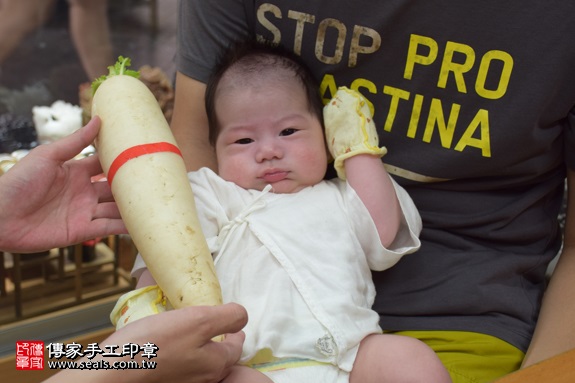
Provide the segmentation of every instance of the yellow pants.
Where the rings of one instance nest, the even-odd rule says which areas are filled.
[[[399,331],[392,334],[414,337],[424,342],[435,351],[451,376],[453,383],[486,383],[519,369],[525,354],[510,344],[498,338],[488,335],[473,332],[455,331]]]

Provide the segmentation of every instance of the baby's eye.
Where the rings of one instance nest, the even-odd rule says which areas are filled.
[[[249,138],[243,138],[235,141],[234,143],[242,145],[248,144],[253,142],[253,139]]]
[[[280,136],[288,136],[293,134],[298,131],[296,130],[298,129],[293,128],[286,128],[280,132]]]

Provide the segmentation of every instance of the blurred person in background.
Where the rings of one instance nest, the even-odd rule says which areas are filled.
[[[69,29],[71,37],[85,73],[89,81],[107,72],[107,66],[113,63],[113,51],[110,36],[110,29],[107,14],[108,4],[107,0],[67,0],[69,8]],[[0,0],[0,66],[14,51],[25,38],[49,21],[55,10],[58,0]]]

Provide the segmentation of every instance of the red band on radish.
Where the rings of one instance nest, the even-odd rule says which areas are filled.
[[[160,142],[156,143],[151,143],[134,146],[125,150],[116,157],[109,169],[107,177],[109,185],[112,185],[113,178],[118,170],[122,166],[128,161],[143,155],[161,152],[171,152],[182,156],[182,154],[178,147],[168,142]]]

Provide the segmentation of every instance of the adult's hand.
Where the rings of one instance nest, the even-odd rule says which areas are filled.
[[[247,314],[243,306],[231,303],[220,306],[198,306],[169,311],[140,319],[115,332],[102,343],[102,345],[120,345],[131,343],[142,345],[149,342],[154,344],[159,348],[156,352],[157,357],[150,360],[156,362],[156,369],[130,370],[63,370],[49,379],[45,383],[57,382],[61,383],[81,381],[87,383],[95,382],[152,383],[175,382],[198,383],[217,383],[229,374],[229,369],[239,360],[245,335],[240,331],[247,322]],[[222,334],[228,334],[222,342],[215,342],[210,339]],[[110,363],[114,363],[115,359],[105,358]]]
[[[15,252],[35,252],[78,243],[94,238],[127,232],[123,223],[107,182],[92,182],[92,177],[101,174],[102,170],[97,155],[78,160],[72,159],[93,142],[100,128],[100,119],[94,118],[85,126],[69,136],[50,144],[42,145],[34,149],[0,178],[0,250]]]

